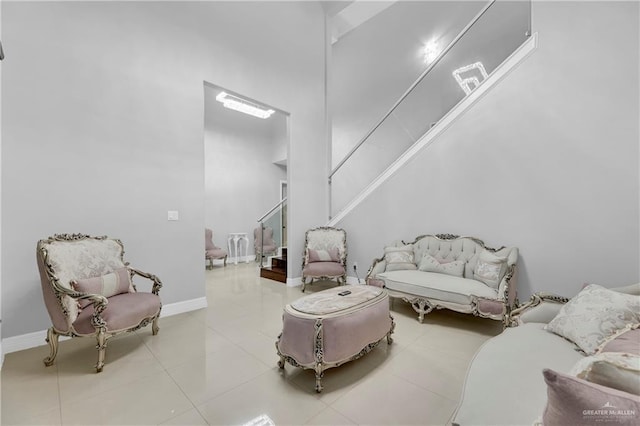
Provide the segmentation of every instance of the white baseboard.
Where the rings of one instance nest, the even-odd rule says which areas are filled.
[[[2,350],[0,357],[4,358],[4,354],[10,353],[22,350],[28,349],[46,344],[47,329],[36,332],[5,338],[0,342],[0,347]],[[162,309],[161,318],[175,315],[207,307],[207,301],[205,296],[200,298],[163,305]],[[60,339],[61,341],[69,339],[69,337],[61,336]]]
[[[254,261],[256,256],[252,255],[248,255],[246,256],[240,256],[238,259],[238,263],[250,263]],[[231,264],[235,264],[236,257],[229,257],[227,260],[227,266]]]
[[[162,310],[161,317],[167,317],[204,308],[208,306],[206,297],[202,297],[200,298],[194,299],[163,305]]]
[[[296,277],[294,278],[287,278],[286,285],[290,287],[295,287],[300,286],[302,285],[302,281],[301,277]]]

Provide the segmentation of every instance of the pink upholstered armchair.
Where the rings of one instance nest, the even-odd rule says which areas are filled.
[[[46,340],[50,347],[50,355],[43,360],[46,366],[52,365],[57,355],[59,336],[80,337],[95,336],[97,340],[98,358],[96,366],[97,373],[103,370],[107,340],[117,334],[136,330],[151,323],[153,336],[157,334],[161,305],[159,291],[162,286],[161,281],[154,275],[132,268],[123,260],[124,249],[120,240],[79,234],[61,234],[38,241],[36,254],[45,304],[53,324],[48,330]],[[132,280],[135,275],[151,280],[151,292],[138,291]]]
[[[205,231],[205,259],[209,261],[209,266],[208,264],[207,269],[213,269],[213,259],[223,259],[224,266],[226,266],[227,259],[228,255],[226,251],[221,248],[216,246],[213,242],[213,230],[206,228]]]
[[[302,270],[302,292],[305,291],[307,277],[311,279],[309,285],[313,283],[314,279],[336,279],[339,285],[346,284],[346,278],[347,251],[346,240],[346,232],[342,229],[330,227],[318,227],[306,231]]]
[[[264,256],[269,253],[275,254],[277,250],[277,246],[273,238],[273,229],[270,227],[266,227],[263,229],[260,227],[254,229],[254,250],[256,258],[256,261],[259,261],[261,255]]]

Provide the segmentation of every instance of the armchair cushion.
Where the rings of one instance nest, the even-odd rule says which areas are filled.
[[[339,250],[336,246],[336,248],[332,248],[325,250],[320,250],[308,249],[308,263],[321,262],[340,262],[339,254]]]
[[[321,277],[319,276],[334,277],[341,276],[345,273],[345,269],[343,265],[339,263],[335,262],[314,262],[308,264],[304,266],[303,270],[303,274],[307,276],[312,276]]]
[[[436,272],[459,277],[463,277],[465,266],[465,262],[461,261],[456,261],[446,260],[440,261],[434,257],[427,253],[425,253],[421,260],[418,268],[420,271],[431,272]]]
[[[400,247],[385,247],[384,251],[385,253],[384,258],[386,262],[386,271],[405,270],[416,270],[417,268],[414,256],[414,250],[412,245],[404,245]]]
[[[129,329],[138,325],[144,320],[153,317],[159,313],[161,306],[161,302],[159,297],[151,293],[128,293],[116,295],[109,298],[107,308],[102,312],[101,317],[106,321],[106,332],[112,333]],[[95,328],[91,323],[94,311],[94,306],[90,304],[83,309],[73,324],[76,331],[81,335],[88,335],[95,334]]]
[[[597,285],[591,284],[584,288],[580,293],[563,305],[558,314],[550,323],[545,326],[545,330],[555,333],[573,342],[588,355],[596,353],[610,338],[640,326],[640,296],[623,294]]]
[[[131,278],[127,267],[117,269],[111,273],[97,277],[75,280],[71,280],[71,284],[74,290],[85,293],[99,294],[108,298],[115,295],[131,292],[135,292]],[[88,300],[78,300],[78,304],[83,308],[92,302]]]

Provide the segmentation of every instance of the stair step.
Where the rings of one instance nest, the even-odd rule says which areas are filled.
[[[285,283],[287,278],[286,267],[284,270],[280,269],[276,269],[268,267],[264,267],[260,269],[260,277],[269,279]]]

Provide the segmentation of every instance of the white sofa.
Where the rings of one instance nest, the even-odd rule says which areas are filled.
[[[418,320],[422,323],[424,315],[436,308],[445,308],[460,312],[503,321],[505,325],[509,325],[510,312],[517,305],[516,268],[519,250],[515,247],[494,249],[486,246],[480,239],[447,234],[418,236],[412,243],[396,242],[386,247],[384,256],[374,261],[366,276],[366,284],[380,286],[387,289],[391,297],[400,298],[411,304],[418,314]]]
[[[567,374],[586,355],[578,350],[575,344],[564,338],[543,329],[556,315],[568,299],[547,294],[536,294],[525,304],[513,312],[512,319],[516,326],[505,329],[501,334],[490,339],[477,351],[468,370],[461,399],[453,420],[453,425],[534,425],[541,421],[547,402],[547,385],[543,376],[544,368]],[[622,293],[640,295],[640,284],[614,289]],[[588,403],[577,403],[580,411],[601,408],[605,401],[595,407]],[[591,419],[585,417],[583,424],[598,424],[596,416]],[[639,418],[628,419],[634,424]],[[640,349],[640,344],[632,345]],[[639,402],[640,397],[633,397]],[[573,422],[560,422],[568,424]]]

